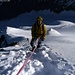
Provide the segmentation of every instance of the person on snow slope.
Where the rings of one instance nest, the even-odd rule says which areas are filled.
[[[32,48],[36,47],[35,46],[35,43],[38,38],[40,37],[39,41],[38,42],[37,47],[38,49],[41,45],[41,42],[45,40],[47,32],[46,26],[43,21],[43,19],[40,15],[36,20],[36,21],[32,27],[31,31],[32,39],[30,45],[31,43]]]

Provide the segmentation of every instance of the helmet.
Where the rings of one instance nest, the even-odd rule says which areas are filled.
[[[40,16],[36,19],[38,20],[42,20],[44,19]]]

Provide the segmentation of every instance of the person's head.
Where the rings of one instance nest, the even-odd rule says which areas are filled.
[[[36,21],[37,21],[37,24],[40,25],[43,23],[43,18],[40,16],[39,16]]]

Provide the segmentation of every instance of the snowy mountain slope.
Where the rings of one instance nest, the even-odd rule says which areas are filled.
[[[70,23],[67,23],[67,26],[63,27],[62,28],[58,29],[58,33],[55,33],[55,31],[53,31],[53,32],[51,31],[49,33],[51,33],[52,32],[52,33],[55,33],[55,34],[52,35],[52,34],[51,35],[48,35],[48,37],[46,38],[45,42],[49,46],[49,45],[52,46],[53,48],[56,48],[54,51],[58,51],[58,52],[63,55],[64,58],[66,56],[68,60],[70,60],[70,63],[72,61],[73,58],[73,62],[75,62],[74,60],[75,58],[73,57],[75,52],[74,52],[75,48],[74,47],[75,46],[75,40],[74,40],[74,37],[75,37],[74,31],[75,32],[75,24],[73,25],[70,24]],[[60,36],[58,35],[59,32],[62,36]],[[71,59],[72,56],[72,59]],[[56,35],[57,35],[57,36]],[[48,40],[48,41],[47,41]],[[47,43],[46,42],[47,42]],[[57,49],[58,48],[58,49]],[[57,49],[57,50],[56,49]],[[66,49],[66,50],[65,50]],[[72,52],[73,52],[73,53]]]
[[[33,11],[29,13],[25,13],[18,16],[9,20],[5,21],[0,21],[0,26],[6,26],[19,27],[17,28],[24,26],[32,26],[36,20],[37,17],[41,15],[44,19],[44,23],[48,25],[57,25],[61,24],[60,21],[65,21],[73,22],[74,24],[75,20],[74,21],[75,17],[75,12],[73,11],[66,11],[68,12],[64,11],[59,14],[56,14],[52,12],[48,11],[50,10],[45,10],[43,11],[36,11],[38,12]],[[67,22],[65,22],[65,23],[66,23]]]
[[[38,15],[42,15],[45,19],[44,18],[46,24],[48,24],[47,27],[48,34],[47,35],[45,41],[42,42],[42,44],[41,48],[37,49],[37,51],[33,54],[31,58],[27,64],[21,72],[20,75],[75,75],[75,24],[74,17],[75,13],[70,11],[69,12],[65,12],[65,11],[60,14],[55,14],[44,11],[45,12],[38,11],[40,12],[36,12],[32,11],[34,12],[24,14],[17,17],[13,19],[6,21],[1,21],[0,24],[0,31],[1,31],[0,35],[3,34],[5,34],[8,41],[8,43],[15,41],[19,42],[19,45],[13,46],[8,47],[4,48],[8,53],[4,53],[0,52],[0,75],[16,75],[23,64],[30,54],[29,48],[30,50],[31,46],[30,48],[31,32],[31,26],[26,26],[24,25],[29,25],[34,23],[35,20]],[[29,41],[26,39],[29,38]]]
[[[64,28],[59,29],[58,30],[52,29],[50,30],[48,35],[47,36],[45,40],[42,44],[42,47],[35,52],[37,53],[34,53],[27,65],[26,65],[20,74],[21,75],[74,75],[75,70],[74,66],[74,64],[75,66],[74,61],[75,63],[74,58],[75,60],[74,55],[74,48],[75,50],[74,46],[75,42],[71,40],[70,41],[70,37],[66,37],[63,33],[64,30],[65,33],[64,26]],[[3,75],[3,74],[8,75],[16,75],[19,70],[23,64],[30,54],[29,50],[30,46],[29,43],[26,38],[29,38],[30,41],[31,37],[30,30],[26,29],[29,27],[25,28],[25,30],[21,28],[22,29],[10,27],[7,27],[6,31],[8,36],[10,36],[11,39],[9,39],[10,42],[14,37],[16,41],[18,39],[18,40],[20,44],[13,47],[8,47],[4,49],[6,50],[10,50],[9,54],[1,54],[0,52],[0,74]],[[52,27],[48,26],[48,29]],[[65,26],[68,28],[69,28],[69,26]],[[59,32],[62,29],[63,31],[62,31],[60,32]],[[20,39],[17,38],[21,37]],[[68,33],[67,35],[69,35]],[[67,51],[68,50],[70,51]]]
[[[20,14],[28,12],[32,12],[30,11],[34,10],[39,12],[41,10],[47,10],[48,8],[49,12],[51,11],[52,12],[60,13],[61,11],[68,10],[66,11],[70,10],[74,10],[75,11],[74,7],[75,9],[75,0],[41,0],[33,1],[29,0],[25,1],[27,0],[21,0],[23,1],[19,0],[14,1],[16,0],[1,0],[0,3],[0,11],[1,9],[0,14],[0,20],[4,20],[7,19],[5,20],[13,18],[19,15]],[[38,5],[41,4],[40,6]]]

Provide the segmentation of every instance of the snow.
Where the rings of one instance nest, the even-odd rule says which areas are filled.
[[[27,25],[32,24],[34,19],[35,22],[35,18],[39,15],[42,15],[45,19],[43,20],[47,20],[44,22],[47,23],[47,34],[46,39],[42,42],[42,46],[38,49],[34,53],[28,62],[26,66],[25,65],[22,71],[21,71],[19,75],[75,75],[75,25],[74,20],[75,18],[73,17],[75,14],[73,11],[69,11],[67,12],[65,11],[60,14],[56,14],[52,13],[47,10],[43,11],[41,11],[37,12],[33,11],[30,13],[23,14],[13,19],[5,21],[2,21],[0,22],[1,26],[0,31],[1,29],[1,34],[5,34],[7,39],[9,43],[13,41],[16,41],[20,43],[17,45],[4,48],[7,51],[4,53],[3,54],[1,50],[0,53],[0,75],[16,75],[26,60],[29,56],[31,52],[29,50],[31,49],[30,45],[31,35],[31,26],[24,26],[24,24]],[[27,18],[27,23],[25,20],[24,22],[24,18],[26,20]],[[53,21],[52,21],[51,17],[52,18],[53,16]],[[33,20],[32,18],[33,15]],[[28,38],[29,40],[26,39]],[[46,13],[47,11],[47,15]],[[28,19],[29,17],[29,21]]]
[[[57,31],[51,28],[51,31],[49,32],[50,36],[61,36],[61,34]]]

